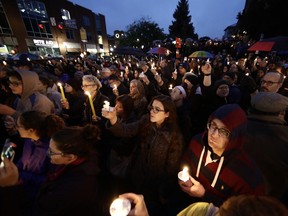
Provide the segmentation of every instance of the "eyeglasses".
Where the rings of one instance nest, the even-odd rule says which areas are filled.
[[[64,154],[62,152],[58,153],[52,151],[51,148],[48,148],[47,153],[48,156],[50,157],[54,155],[62,155],[63,157]]]
[[[165,110],[161,110],[161,109],[157,107],[149,106],[148,109],[150,112],[152,111],[156,114],[160,112],[165,112]]]
[[[13,82],[9,80],[7,81],[9,85],[11,85],[15,87],[19,87],[17,86],[22,85],[22,82]]]
[[[211,122],[207,124],[207,129],[212,133],[213,133],[217,130],[220,137],[224,138],[228,138],[229,137],[231,132],[226,129],[222,128],[218,128],[214,123]]]
[[[266,85],[268,86],[272,86],[274,84],[279,83],[281,82],[277,82],[269,81],[261,80],[261,85],[267,84]]]
[[[84,88],[88,88],[86,87],[97,85],[95,84],[92,84],[88,85],[83,85],[80,87]]]

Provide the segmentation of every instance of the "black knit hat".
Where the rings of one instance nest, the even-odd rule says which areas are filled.
[[[66,83],[70,85],[75,91],[77,91],[81,90],[81,81],[77,79],[72,79],[74,78],[67,80],[67,82]]]
[[[189,81],[193,86],[195,86],[199,85],[199,80],[198,76],[191,74],[186,73],[185,75],[185,79]]]
[[[229,86],[228,82],[224,80],[220,79],[222,80],[217,80],[214,85],[215,92],[217,90],[219,86],[224,85],[224,84]]]

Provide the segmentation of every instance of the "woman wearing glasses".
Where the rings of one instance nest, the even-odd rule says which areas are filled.
[[[173,182],[176,178],[179,165],[179,160],[181,156],[183,143],[181,133],[178,127],[177,116],[175,106],[170,96],[160,95],[153,98],[149,107],[150,113],[144,116],[136,122],[128,124],[124,124],[117,118],[116,111],[108,112],[103,110],[101,114],[111,122],[106,126],[115,136],[122,137],[132,137],[137,136],[139,141],[135,143],[136,147],[136,150],[133,154],[131,173],[131,186],[133,186],[133,192],[144,194],[148,208],[152,215],[165,215],[163,206],[168,204],[171,197],[174,191],[173,190],[177,188],[177,182]]]
[[[257,167],[242,149],[242,147],[245,137],[247,119],[243,110],[237,104],[231,104],[222,106],[212,113],[208,120],[207,129],[203,134],[197,135],[191,140],[190,144],[184,154],[182,164],[189,168],[190,179],[187,182],[179,181],[180,186],[183,191],[192,197],[200,199],[193,199],[196,201],[212,202],[215,206],[220,206],[225,200],[234,195],[247,194],[252,194],[259,195],[264,194],[265,190],[262,175]]]
[[[95,126],[89,124],[84,127],[66,127],[52,135],[47,153],[50,157],[51,163],[55,164],[55,169],[49,173],[47,179],[42,185],[34,204],[33,208],[29,209],[34,213],[28,214],[23,214],[22,210],[25,203],[22,196],[23,195],[22,186],[18,180],[18,171],[15,165],[8,160],[4,160],[4,164],[5,168],[0,168],[0,193],[1,197],[5,197],[0,203],[1,211],[1,215],[36,215],[34,216],[45,215],[99,215],[98,179],[99,170],[97,153],[93,149],[99,135],[99,129]]]
[[[91,123],[99,118],[96,118],[101,116],[101,114],[102,108],[104,104],[104,101],[109,101],[109,98],[104,95],[100,92],[100,87],[101,89],[102,85],[98,79],[95,76],[91,75],[84,75],[82,79],[82,90],[86,93],[88,92],[91,96],[93,103],[95,109],[96,115],[94,118],[93,115],[90,103],[88,97],[87,98],[85,104],[84,116],[86,124],[87,123]]]

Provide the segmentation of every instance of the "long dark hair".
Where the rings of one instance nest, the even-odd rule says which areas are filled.
[[[121,95],[116,98],[116,102],[120,102],[122,105],[124,112],[122,117],[123,119],[127,119],[131,114],[134,110],[134,103],[132,97],[126,94],[122,95]]]
[[[170,129],[179,131],[178,130],[178,118],[176,110],[176,107],[173,101],[170,96],[164,95],[159,95],[152,98],[152,99],[149,105],[150,106],[152,105],[153,101],[157,100],[157,101],[161,102],[163,106],[166,113],[169,112],[169,115],[162,124],[168,126],[169,128]]]

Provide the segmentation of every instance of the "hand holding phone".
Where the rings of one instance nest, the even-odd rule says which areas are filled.
[[[1,161],[0,167],[4,167],[4,163],[3,162],[5,158],[6,158],[11,161],[13,161],[15,155],[15,151],[14,151],[13,147],[15,147],[15,144],[13,143],[8,139],[6,139],[6,140],[1,153],[1,157],[2,163]]]

